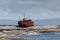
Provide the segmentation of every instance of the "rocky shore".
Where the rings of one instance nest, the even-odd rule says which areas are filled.
[[[2,37],[4,38],[0,38],[0,40],[37,40],[35,39],[24,38],[10,38]]]
[[[14,26],[1,26],[0,29],[0,40],[36,40],[34,39],[22,38],[12,38],[6,37],[7,35],[12,34],[17,34],[15,35],[20,34],[32,34],[43,33],[47,33],[45,32],[49,33],[56,32],[60,32],[60,28],[57,27],[53,28],[47,28],[35,27],[23,28],[18,27]]]
[[[60,32],[60,28],[47,28],[49,29],[43,28],[17,28],[15,29],[4,29],[2,32],[6,34],[25,34],[34,33],[32,34],[41,33],[50,32],[48,33],[56,32]]]

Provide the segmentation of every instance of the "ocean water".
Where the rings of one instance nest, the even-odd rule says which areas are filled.
[[[60,33],[40,33],[38,34],[37,34],[33,35],[35,34],[30,35],[24,34],[20,35],[20,34],[15,35],[11,34],[13,35],[8,35],[9,37],[14,38],[29,38],[39,40],[60,40]]]

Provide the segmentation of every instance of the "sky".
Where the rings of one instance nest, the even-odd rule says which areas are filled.
[[[24,18],[24,14],[25,12],[25,17],[28,18],[29,18],[29,15],[31,19],[49,19],[56,18],[60,18],[60,0],[0,0],[0,20],[18,20]]]

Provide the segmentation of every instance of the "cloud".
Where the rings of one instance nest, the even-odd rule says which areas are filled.
[[[23,18],[23,14],[25,13],[27,18],[29,14],[30,15],[32,19],[45,19],[56,18],[60,18],[60,0],[0,0],[0,19],[17,19],[18,21],[19,17],[22,18]],[[18,17],[17,18],[17,16],[18,16]]]
[[[9,14],[11,13],[10,10],[6,9],[4,10],[5,9],[0,9],[0,19],[8,19]]]
[[[0,16],[4,15],[2,16],[7,16],[8,14],[8,13],[5,9],[5,11],[0,9],[0,13],[1,15]]]
[[[17,1],[18,4],[40,4],[42,2],[38,1]]]

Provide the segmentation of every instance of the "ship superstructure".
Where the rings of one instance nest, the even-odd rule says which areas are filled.
[[[19,28],[20,27],[30,27],[34,26],[34,22],[30,19],[26,19],[25,16],[25,14],[23,20],[18,21]]]

